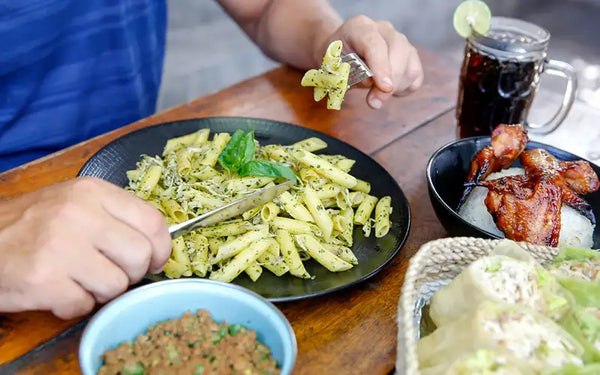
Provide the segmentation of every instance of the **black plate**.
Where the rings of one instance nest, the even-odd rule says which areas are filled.
[[[469,236],[489,238],[500,238],[494,234],[474,226],[460,217],[455,210],[464,190],[463,185],[470,167],[471,160],[480,149],[490,144],[490,137],[472,137],[451,142],[435,152],[430,159],[427,168],[427,178],[430,198],[438,218],[448,232],[454,236]],[[584,159],[563,150],[544,144],[536,142],[529,142],[527,149],[538,148],[543,148],[560,160],[567,161]],[[582,197],[592,206],[596,220],[600,220],[600,190]],[[600,248],[600,225],[596,225],[593,236],[594,248]],[[590,162],[590,164],[596,173],[600,176],[600,167]],[[521,167],[520,161],[516,161],[512,166]]]
[[[353,251],[360,263],[348,271],[337,273],[331,273],[313,260],[305,262],[306,270],[315,277],[310,280],[303,280],[287,274],[278,278],[266,270],[255,284],[243,273],[233,282],[258,293],[272,301],[287,301],[325,294],[350,286],[371,277],[384,267],[398,252],[407,238],[410,226],[410,211],[408,201],[397,183],[387,171],[367,155],[353,147],[339,140],[315,131],[286,123],[260,119],[233,117],[219,117],[198,119],[168,123],[142,129],[126,135],[107,145],[92,156],[79,172],[79,176],[91,176],[103,179],[123,187],[128,183],[125,172],[134,168],[141,154],[160,155],[167,139],[179,136],[204,128],[210,128],[212,132],[233,132],[237,129],[254,130],[256,139],[262,144],[290,144],[309,137],[318,137],[327,142],[328,148],[322,151],[328,154],[340,154],[357,161],[351,172],[355,177],[371,182],[373,195],[379,197],[388,195],[392,197],[393,211],[391,217],[392,225],[389,234],[380,239],[363,237],[360,227],[355,228]],[[156,281],[167,278],[161,275],[151,279]]]

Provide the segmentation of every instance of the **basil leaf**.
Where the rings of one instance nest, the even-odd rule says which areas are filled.
[[[254,138],[254,131],[245,132],[239,129],[235,131],[230,140],[219,156],[218,161],[222,167],[234,172],[238,172],[243,165],[254,158],[255,149]]]
[[[238,172],[239,176],[258,176],[271,177],[276,178],[281,177],[292,180],[296,180],[296,177],[293,171],[288,167],[284,165],[276,163],[265,161],[257,160],[253,160],[244,164]]]
[[[254,131],[248,131],[244,136],[243,141],[244,139],[242,150],[243,150],[243,154],[241,162],[240,167],[244,164],[254,159],[255,153]]]

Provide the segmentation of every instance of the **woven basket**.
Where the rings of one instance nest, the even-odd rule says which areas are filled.
[[[402,289],[398,309],[398,338],[396,374],[419,375],[416,345],[419,339],[420,333],[421,309],[429,300],[434,292],[446,284],[472,262],[488,254],[500,240],[490,240],[466,237],[457,237],[437,240],[426,243],[419,250],[415,256],[411,258]],[[525,243],[518,243],[542,264],[552,260],[556,255],[559,249]]]

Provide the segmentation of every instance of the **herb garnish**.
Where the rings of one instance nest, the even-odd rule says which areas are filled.
[[[254,135],[254,131],[245,132],[239,129],[235,131],[230,140],[219,156],[218,160],[220,165],[224,168],[236,173],[240,176],[257,176],[278,178],[281,177],[293,180],[297,179],[294,173],[288,166],[281,164],[268,161],[254,160],[255,150]]]

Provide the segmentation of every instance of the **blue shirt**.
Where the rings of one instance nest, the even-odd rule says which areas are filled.
[[[0,0],[0,172],[130,123],[154,112],[161,78],[166,36],[166,0]]]

